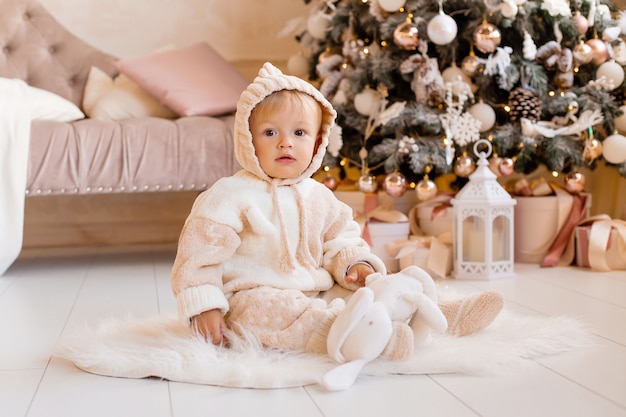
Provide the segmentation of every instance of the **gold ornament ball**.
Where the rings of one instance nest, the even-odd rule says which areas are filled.
[[[573,86],[574,82],[574,73],[573,71],[563,72],[557,71],[557,72],[554,77],[554,82],[558,87],[563,88],[568,88]]]
[[[602,155],[602,151],[603,149],[602,144],[598,139],[594,139],[586,141],[583,151],[583,156],[585,160],[589,163],[596,159]]]
[[[461,68],[464,74],[470,77],[474,76],[478,71],[481,65],[480,61],[478,57],[474,55],[469,55],[463,59],[461,64]]]
[[[454,167],[454,171],[457,176],[467,178],[475,169],[475,164],[471,157],[463,155],[458,157],[455,163]]]
[[[500,176],[502,175],[499,169],[499,167],[501,163],[503,158],[502,158],[498,156],[495,156],[490,159],[489,160],[489,168],[496,176]]]
[[[407,182],[406,177],[402,174],[398,172],[394,172],[387,175],[384,180],[383,185],[385,192],[389,195],[393,197],[400,197],[406,193],[407,187]]]
[[[338,185],[338,182],[336,178],[331,175],[329,175],[325,177],[323,181],[323,184],[332,191],[335,191]]]
[[[591,62],[595,65],[598,66],[603,63],[608,59],[609,55],[608,49],[605,42],[596,38],[586,40],[586,44],[591,47],[592,51],[592,58]]]
[[[358,187],[361,192],[368,193],[372,193],[376,192],[378,188],[378,184],[376,180],[376,177],[368,174],[365,174],[360,177],[358,181]]]
[[[587,64],[591,62],[593,58],[593,50],[590,45],[583,42],[579,42],[572,50],[575,62],[579,65],[583,65]]]
[[[571,193],[579,193],[583,191],[585,186],[585,177],[583,173],[577,172],[573,172],[566,175],[565,180],[565,189]]]
[[[485,53],[490,53],[494,52],[501,42],[501,33],[499,29],[494,25],[490,23],[483,23],[477,27],[473,33],[473,37],[476,47],[480,52]]]
[[[417,26],[413,22],[409,21],[406,21],[401,24],[394,30],[393,37],[394,43],[401,48],[407,50],[415,50],[419,44],[419,31]]]
[[[436,196],[438,191],[435,183],[431,179],[425,178],[418,182],[415,189],[418,200],[423,201],[427,201],[432,199]]]

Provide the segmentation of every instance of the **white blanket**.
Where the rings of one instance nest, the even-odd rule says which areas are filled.
[[[15,260],[21,251],[23,235],[24,204],[27,176],[27,167],[30,136],[31,116],[27,103],[28,86],[23,80],[0,78],[0,202],[0,276],[4,273]]]
[[[75,104],[64,98],[51,92],[31,86],[22,80],[5,78],[0,77],[0,276],[4,274],[20,253],[23,239],[24,204],[27,181],[28,160],[30,144],[31,122],[35,120],[51,120],[61,122],[68,122],[84,118],[84,114]]]
[[[182,325],[176,317],[164,315],[139,319],[108,320],[95,329],[76,328],[64,341],[56,354],[74,363],[79,368],[91,373],[115,377],[134,378],[157,377],[173,381],[233,387],[262,388],[281,388],[319,383],[325,373],[336,366],[329,357],[265,350],[252,340],[234,338],[230,349],[213,346],[191,335],[189,328]],[[419,348],[411,358],[398,362],[378,360],[368,364],[362,371],[363,375],[458,373],[473,374],[500,374],[513,371],[535,359],[593,345],[592,334],[581,321],[567,317],[536,317],[524,316],[504,310],[492,325],[482,332],[473,336],[459,337],[439,334],[434,336],[432,342]]]

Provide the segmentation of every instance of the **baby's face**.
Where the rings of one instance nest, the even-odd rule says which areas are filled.
[[[276,112],[267,112],[254,118],[250,125],[252,140],[259,163],[264,172],[271,177],[285,179],[298,177],[307,169],[310,164],[316,148],[321,122],[321,112],[310,112],[294,111],[290,106],[284,105]]]

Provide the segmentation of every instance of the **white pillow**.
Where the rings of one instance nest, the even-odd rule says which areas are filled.
[[[75,104],[64,98],[49,91],[26,85],[26,98],[28,107],[30,111],[31,119],[46,120],[50,120],[62,122],[68,122],[85,118],[85,115]]]
[[[83,107],[87,115],[91,118],[103,120],[118,120],[130,118],[148,117],[177,118],[176,114],[161,104],[157,100],[131,80],[122,74],[114,79],[97,67],[91,67],[83,96]]]

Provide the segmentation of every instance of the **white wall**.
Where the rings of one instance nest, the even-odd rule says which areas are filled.
[[[228,60],[248,59],[267,60],[286,59],[299,48],[293,36],[277,39],[277,35],[286,25],[290,19],[306,16],[308,12],[304,0],[41,0],[39,1],[66,27],[76,35],[93,45],[120,58],[139,56],[166,47],[181,47],[203,40],[208,42]]]

